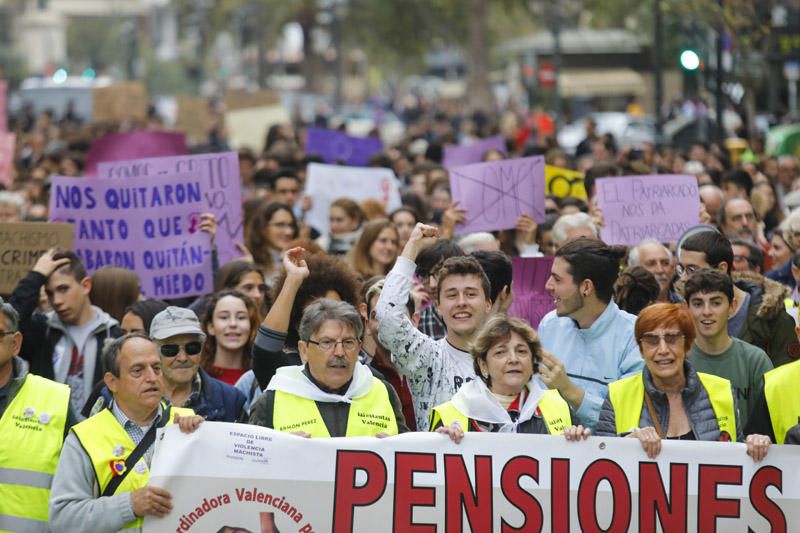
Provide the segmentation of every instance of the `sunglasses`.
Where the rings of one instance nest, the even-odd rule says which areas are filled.
[[[191,356],[199,354],[202,349],[202,343],[198,341],[194,341],[183,344],[168,344],[160,345],[159,347],[161,355],[165,357],[176,357],[182,348],[187,355]]]
[[[662,338],[668,346],[676,346],[684,337],[684,335],[679,333],[668,333],[661,335],[647,333],[642,335],[640,342],[652,348],[659,347]]]

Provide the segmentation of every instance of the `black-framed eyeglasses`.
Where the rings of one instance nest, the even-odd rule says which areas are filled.
[[[338,341],[331,339],[322,339],[318,341],[312,340],[308,340],[307,343],[316,345],[324,352],[329,352],[335,349],[336,345],[341,344],[345,352],[353,352],[358,348],[360,343],[358,339],[354,338],[348,338]]]
[[[691,265],[685,266],[678,264],[676,267],[676,272],[678,276],[686,275],[690,276],[697,272],[701,267],[695,265]]]
[[[164,344],[159,346],[159,349],[162,356],[167,357],[173,357],[177,356],[182,346],[185,353],[190,356],[196,355],[200,353],[202,349],[202,343],[198,341],[192,341],[182,344]]]
[[[10,331],[4,332],[0,331],[0,337],[2,337],[8,335],[13,335],[18,332],[16,331]]]

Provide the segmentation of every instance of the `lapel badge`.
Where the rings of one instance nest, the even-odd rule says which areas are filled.
[[[125,473],[126,469],[125,462],[124,460],[119,459],[110,461],[110,465],[112,472],[113,476],[116,477],[121,475]]]

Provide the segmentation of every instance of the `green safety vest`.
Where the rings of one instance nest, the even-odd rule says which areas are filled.
[[[614,409],[616,422],[616,430],[618,435],[628,433],[639,426],[645,391],[642,372],[609,384],[609,399]],[[720,432],[726,432],[730,437],[731,441],[735,442],[737,436],[734,403],[730,382],[726,379],[714,375],[698,372],[697,375],[707,392],[718,423]]]
[[[777,444],[784,444],[787,431],[800,422],[800,393],[796,390],[800,383],[800,361],[796,361],[771,370],[764,374],[764,392],[775,438]]]
[[[125,462],[136,446],[126,431],[121,425],[110,409],[107,408],[73,427],[72,429],[92,462],[101,495],[113,478],[121,472],[115,468],[121,469]],[[114,493],[133,492],[146,485],[149,479],[150,470],[143,456],[127,475]],[[175,415],[188,416],[195,414],[191,409],[168,407],[162,403],[163,415],[168,417],[166,425],[172,424]],[[124,525],[124,529],[142,527],[143,517]]]
[[[387,388],[381,381],[373,377],[371,389],[365,396],[353,399],[350,406],[345,436],[375,436],[379,431],[394,435],[398,435],[398,426]],[[273,429],[283,432],[305,431],[315,438],[330,438],[331,436],[325,424],[315,401],[283,391],[275,390],[273,418]]]
[[[51,484],[62,448],[69,404],[70,391],[68,386],[28,373],[22,386],[0,419],[0,531],[47,531],[48,511]]]
[[[539,401],[538,406],[550,434],[555,435],[562,434],[565,428],[571,421],[568,404],[556,390],[547,390]],[[451,400],[432,409],[430,417],[431,421],[431,429],[437,426],[440,420],[443,426],[448,426],[457,420],[461,422],[461,426],[464,431],[471,431],[468,417],[458,410]]]

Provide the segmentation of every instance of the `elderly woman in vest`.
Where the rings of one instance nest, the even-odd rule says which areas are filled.
[[[454,442],[460,442],[465,431],[533,433],[538,434],[566,434],[571,441],[587,437],[590,431],[580,426],[572,428],[572,416],[569,407],[556,390],[542,389],[532,378],[542,357],[541,344],[534,330],[524,321],[516,318],[509,318],[501,314],[491,318],[480,332],[471,349],[475,371],[478,378],[464,384],[450,401],[433,408],[431,415],[431,430],[448,434]]]
[[[686,358],[695,337],[695,327],[691,316],[684,305],[660,303],[647,307],[639,313],[635,326],[635,335],[646,366],[642,372],[609,384],[609,397],[604,402],[595,433],[600,436],[621,436],[639,439],[648,457],[654,458],[660,453],[662,440],[742,441],[743,433],[739,422],[737,402],[729,381],[714,375],[696,372]],[[756,461],[762,460],[767,454],[770,438],[762,435],[749,435],[746,441],[748,454]]]

